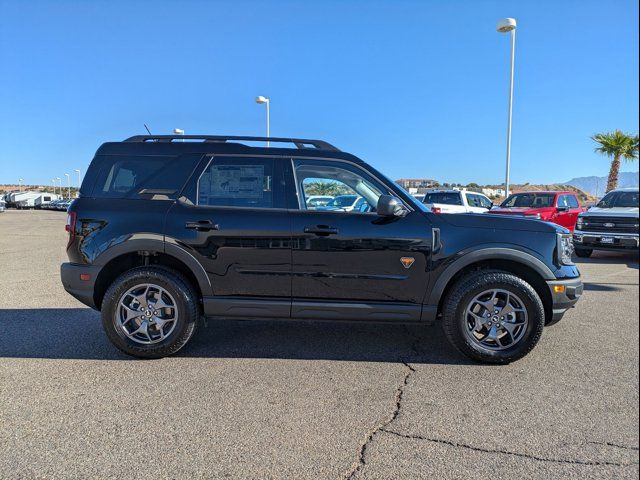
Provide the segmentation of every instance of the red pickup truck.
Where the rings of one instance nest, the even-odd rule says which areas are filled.
[[[581,206],[576,194],[568,191],[560,192],[543,191],[541,192],[525,192],[513,194],[506,199],[501,205],[490,210],[491,214],[517,215],[538,218],[542,220],[558,224],[568,229],[573,232],[579,214],[587,210]]]

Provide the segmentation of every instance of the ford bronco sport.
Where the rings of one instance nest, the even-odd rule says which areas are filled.
[[[68,262],[60,267],[65,290],[85,304],[100,311],[107,337],[123,352],[137,357],[156,358],[177,353],[192,337],[200,318],[255,318],[401,322],[431,324],[440,321],[449,340],[459,351],[480,362],[507,363],[521,358],[534,348],[545,326],[554,324],[578,301],[583,289],[578,268],[571,262],[572,240],[567,229],[533,219],[473,214],[435,215],[392,181],[361,160],[320,140],[183,135],[179,136],[136,136],[122,142],[105,143],[98,149],[81,186],[80,195],[68,210]],[[349,211],[307,209],[305,199],[327,184],[365,199],[367,208]],[[270,140],[271,148],[258,143]]]

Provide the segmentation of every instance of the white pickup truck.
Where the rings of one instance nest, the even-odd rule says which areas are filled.
[[[616,189],[610,192],[594,207],[579,215],[573,237],[576,255],[580,257],[590,257],[594,250],[625,250],[638,251],[639,245],[639,188]]]
[[[487,213],[493,206],[491,200],[483,194],[469,191],[447,190],[433,190],[426,193],[422,202],[434,213]]]

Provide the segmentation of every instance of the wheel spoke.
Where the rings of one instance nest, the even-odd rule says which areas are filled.
[[[126,318],[122,321],[122,325],[124,325],[135,318],[138,318],[142,316],[144,312],[142,312],[132,309],[129,307],[123,305],[124,310],[126,314]]]
[[[144,335],[148,340],[151,340],[151,337],[149,336],[148,327],[148,320],[147,322],[146,320],[142,322],[138,328],[130,333],[131,336],[136,336],[134,335],[140,334]]]
[[[130,289],[120,298],[119,307],[115,313],[118,325],[121,330],[130,340],[143,344],[154,344],[167,338],[176,328],[178,317],[178,311],[175,300],[169,292],[154,284],[139,284]]]
[[[518,296],[510,290],[502,289],[491,289],[478,294],[469,303],[466,310],[466,324],[465,333],[469,339],[483,348],[490,350],[502,350],[511,347],[523,338],[528,324],[528,314],[524,304]]]
[[[470,312],[470,314],[473,318],[475,322],[474,328],[472,328],[476,331],[481,331],[483,328],[486,322],[486,318],[485,318],[480,315]]]

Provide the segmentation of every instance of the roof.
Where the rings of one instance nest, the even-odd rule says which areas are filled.
[[[120,142],[107,142],[99,147],[97,154],[104,155],[163,155],[172,156],[188,154],[204,154],[208,153],[221,154],[246,154],[280,156],[287,158],[296,157],[314,157],[346,159],[358,163],[363,163],[360,159],[348,153],[343,152],[336,147],[322,140],[272,137],[229,136],[212,135],[146,135],[132,137]],[[247,143],[268,142],[272,143],[269,147],[261,145],[255,146]],[[284,147],[283,144],[287,144],[292,147]]]
[[[639,187],[627,187],[623,188],[618,188],[612,191],[617,192],[638,192],[640,189]]]
[[[561,195],[576,195],[578,194],[574,191],[554,191],[548,190],[546,191],[543,190],[539,191],[524,191],[512,192],[513,195],[522,194],[540,194]]]

